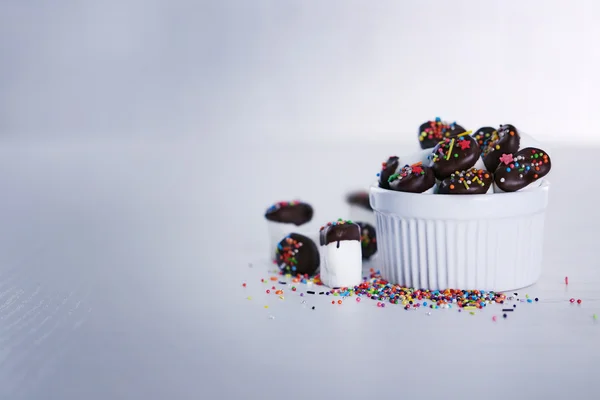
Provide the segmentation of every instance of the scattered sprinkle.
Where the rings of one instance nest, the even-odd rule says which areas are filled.
[[[568,278],[566,275],[565,280],[565,284],[568,285]]]

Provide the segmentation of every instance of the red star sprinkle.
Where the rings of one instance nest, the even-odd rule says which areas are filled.
[[[503,164],[508,165],[514,160],[512,154],[503,154],[499,159],[501,163],[505,163]]]
[[[412,166],[412,172],[416,174],[420,174],[423,170],[422,167],[418,166],[414,166],[413,168]]]
[[[471,148],[470,147],[470,141],[466,140],[459,140],[458,142],[458,146],[463,150]]]

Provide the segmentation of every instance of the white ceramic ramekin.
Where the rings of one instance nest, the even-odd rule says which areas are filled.
[[[375,183],[370,189],[370,202],[376,215],[377,243],[382,276],[389,281],[410,287],[433,290],[456,289],[506,291],[518,289],[534,284],[541,276],[545,214],[548,202],[549,183],[543,179],[539,187],[522,192],[475,195],[430,195],[398,192],[380,188]]]

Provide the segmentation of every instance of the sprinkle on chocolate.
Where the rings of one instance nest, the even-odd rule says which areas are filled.
[[[482,169],[472,168],[466,171],[457,171],[440,183],[438,191],[439,194],[483,194],[487,193],[493,181],[493,176],[487,171]]]
[[[450,138],[466,131],[464,128],[455,122],[449,123],[441,120],[438,116],[435,120],[426,122],[421,125],[419,129],[419,140],[422,149],[433,148],[437,143],[445,138]]]
[[[295,233],[291,233],[279,242],[276,250],[275,261],[282,272],[289,273],[294,275],[299,274],[303,274],[313,275],[319,267],[320,262],[320,258],[317,246],[311,239],[303,235]]]
[[[514,154],[504,154],[498,159],[501,161],[495,173],[495,180],[496,184],[502,191],[509,192],[514,192],[524,188],[530,184],[547,175],[551,169],[551,160],[547,153],[543,150],[536,148],[528,147]]]
[[[434,172],[437,179],[442,180],[448,177],[456,171],[460,171],[467,170],[474,166],[480,157],[480,150],[475,140],[469,136],[470,132],[465,132],[455,137],[444,139],[434,148],[430,157],[430,165]]]
[[[390,189],[398,191],[417,193],[422,193],[433,187],[435,183],[435,177],[431,168],[425,166],[420,162],[410,165],[406,165],[397,173],[389,177],[389,181]]]
[[[500,163],[500,157],[504,154],[510,154],[515,153],[518,151],[520,144],[520,136],[517,130],[513,125],[507,124],[501,126],[497,131],[491,132],[491,136],[485,141],[482,150],[482,157],[486,168],[490,171],[495,171]]]

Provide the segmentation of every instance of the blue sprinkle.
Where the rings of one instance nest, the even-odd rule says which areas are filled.
[[[380,173],[377,173],[376,176],[379,177],[380,175]]]
[[[529,303],[532,303],[532,299],[527,299],[528,304]]]
[[[423,306],[427,306],[427,302],[423,302]]]
[[[296,266],[292,266],[291,270],[292,268],[292,271],[296,271]]]
[[[506,172],[510,172],[511,170],[510,166],[509,168],[508,166],[506,169]]]
[[[529,171],[530,170],[530,166],[526,166],[526,170]]]
[[[515,167],[519,167],[519,163],[517,162],[513,165],[515,165]]]

